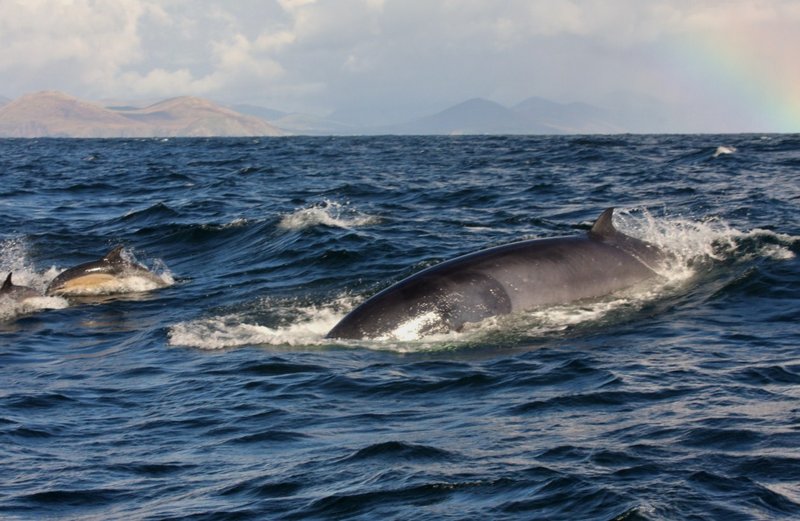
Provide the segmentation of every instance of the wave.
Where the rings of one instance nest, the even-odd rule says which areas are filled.
[[[33,297],[18,301],[4,297],[0,297],[0,322],[9,322],[24,316],[33,314],[40,311],[66,308],[70,305],[66,299],[59,297],[40,296],[42,297]]]
[[[353,308],[351,297],[341,297],[330,303],[320,305],[296,303],[293,299],[283,302],[265,299],[248,311],[237,313],[231,313],[179,323],[171,327],[168,332],[169,345],[182,346],[213,350],[250,345],[293,346],[318,346],[331,343],[323,337],[343,316],[342,309]],[[259,318],[266,311],[272,317],[278,316],[279,325],[263,325],[258,322]]]
[[[791,247],[797,239],[763,230],[740,232],[721,219],[711,218],[699,221],[681,217],[656,218],[644,208],[619,209],[615,214],[615,223],[621,231],[654,244],[669,254],[669,261],[658,268],[659,279],[603,298],[536,309],[521,313],[490,318],[475,324],[468,324],[462,331],[422,336],[427,316],[419,316],[384,338],[365,341],[326,340],[325,335],[361,299],[348,296],[312,304],[289,300],[282,302],[271,300],[262,301],[241,312],[227,313],[177,324],[171,327],[168,334],[170,345],[195,347],[203,349],[222,349],[250,345],[260,345],[316,348],[332,345],[404,352],[430,351],[480,345],[505,345],[562,335],[570,331],[582,331],[631,319],[652,303],[684,295],[689,287],[723,275],[713,267],[727,263],[746,263],[756,258],[787,259],[795,257]],[[290,214],[305,226],[311,221],[320,222],[318,212],[329,219],[330,206],[326,203],[323,207],[314,206],[314,218],[300,218],[307,209]]]
[[[297,209],[291,213],[283,216],[279,222],[278,227],[285,230],[297,231],[321,225],[330,227],[348,229],[357,227],[373,225],[380,222],[379,218],[361,212],[351,207],[347,203],[343,204],[333,201],[325,200],[307,207]]]
[[[718,146],[714,152],[713,157],[716,158],[723,155],[727,155],[735,153],[737,151],[736,147],[730,146]]]
[[[738,154],[738,150],[735,146],[729,145],[721,145],[717,146],[709,145],[709,146],[698,149],[679,155],[672,157],[669,162],[676,165],[696,165],[706,163],[710,164],[713,160],[721,160],[725,158],[729,158],[735,154]]]
[[[168,333],[168,340],[170,345],[192,347],[211,350],[223,349],[248,345],[320,345],[320,340],[335,321],[325,321],[321,324],[314,320],[304,323],[295,324],[287,328],[272,328],[256,324],[247,323],[242,316],[236,314],[179,323],[171,327]]]
[[[144,209],[131,211],[122,216],[118,220],[129,225],[136,224],[143,225],[145,224],[160,223],[166,220],[173,219],[179,217],[180,213],[174,210],[162,202],[158,202]]]

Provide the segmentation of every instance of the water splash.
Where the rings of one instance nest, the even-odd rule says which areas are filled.
[[[0,321],[8,321],[13,320],[21,316],[48,309],[61,309],[68,306],[68,302],[60,297],[53,297],[43,296],[49,282],[55,275],[50,269],[42,273],[37,272],[29,258],[29,248],[27,242],[19,237],[0,242],[0,272],[3,276],[3,281],[8,273],[13,273],[13,281],[15,285],[30,287],[39,292],[42,296],[29,298],[19,301],[10,298],[0,297]]]
[[[716,158],[722,155],[728,155],[733,154],[738,150],[732,146],[718,146],[714,152],[713,157]]]
[[[0,322],[8,322],[26,315],[30,315],[39,311],[54,309],[62,309],[69,306],[68,300],[58,297],[40,296],[42,297],[33,297],[18,301],[4,297],[0,297]]]
[[[361,212],[353,208],[348,203],[343,204],[338,202],[325,200],[307,207],[298,209],[282,217],[278,227],[285,230],[297,231],[321,225],[326,226],[346,229],[372,225],[381,222],[379,218]]]
[[[695,220],[679,216],[656,218],[646,209],[642,208],[620,209],[615,211],[615,226],[622,232],[653,244],[672,255],[672,260],[664,266],[661,275],[674,279],[685,278],[693,274],[692,267],[698,262],[705,260],[722,262],[738,256],[747,259],[762,257],[787,260],[795,257],[790,247],[798,238],[761,229],[756,229],[745,232],[738,230],[720,218],[712,216],[701,220]]]
[[[331,302],[318,305],[301,304],[294,301],[277,302],[270,299],[263,300],[245,312],[231,313],[179,323],[171,327],[168,332],[169,344],[173,346],[184,346],[210,350],[236,347],[248,345],[295,346],[317,346],[331,343],[323,337],[343,317],[342,308],[348,309],[353,307],[352,297],[342,296]],[[261,325],[259,316],[268,310],[274,315],[285,315],[278,325]]]

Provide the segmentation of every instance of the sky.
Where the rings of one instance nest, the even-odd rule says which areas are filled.
[[[247,103],[290,112],[330,115],[353,122],[377,124],[405,121],[478,96],[510,106],[532,96],[642,112],[642,118],[661,118],[676,130],[800,132],[800,2],[791,0],[138,0],[0,0],[0,95],[13,98],[32,91],[59,90],[81,98],[99,100],[153,101],[179,95],[199,95],[225,104]]]

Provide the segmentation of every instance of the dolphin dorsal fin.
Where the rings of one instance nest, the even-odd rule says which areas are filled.
[[[600,238],[609,237],[618,233],[612,222],[614,208],[612,207],[605,210],[598,218],[593,225],[589,233],[591,235]]]
[[[13,285],[12,280],[11,282],[12,274],[14,272],[10,272],[5,280],[5,281],[0,289],[0,291],[8,289],[12,287]]]
[[[121,256],[123,249],[123,245],[118,245],[106,254],[103,258],[103,260],[109,263],[116,264],[124,263],[125,261]]]

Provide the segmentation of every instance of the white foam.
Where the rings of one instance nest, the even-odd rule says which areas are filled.
[[[745,260],[762,257],[778,260],[787,260],[795,257],[790,246],[800,238],[763,229],[755,229],[745,232],[736,229],[720,218],[713,217],[697,221],[680,217],[655,218],[646,209],[620,209],[615,212],[615,226],[622,232],[654,244],[674,257],[663,266],[659,274],[671,279],[687,278],[693,274],[693,267],[698,260],[708,259],[720,262],[733,257],[741,257]],[[753,251],[743,251],[743,244],[755,242]]]
[[[212,350],[251,345],[287,345],[291,346],[300,345],[317,345],[322,343],[322,338],[333,323],[321,325],[317,322],[300,323],[292,324],[285,328],[273,328],[244,322],[240,315],[230,315],[180,323],[170,328],[168,335],[170,346],[186,346]]]
[[[22,239],[16,238],[0,242],[0,274],[4,280],[7,273],[13,273],[12,281],[15,285],[22,286],[28,286],[43,294],[49,282],[55,275],[50,270],[43,273],[38,273],[28,257],[28,244]]]
[[[28,257],[28,245],[23,239],[15,238],[0,242],[0,272],[4,281],[7,272],[13,273],[12,282],[18,286],[27,286],[39,292],[42,296],[17,300],[7,297],[0,297],[0,321],[8,321],[13,320],[21,316],[48,309],[61,309],[67,307],[68,303],[65,299],[58,297],[47,297],[43,295],[47,284],[56,274],[49,270],[39,274],[34,268]]]
[[[617,229],[626,234],[643,240],[656,246],[671,255],[671,259],[659,268],[659,274],[669,278],[685,278],[692,275],[691,266],[695,260],[706,258],[720,260],[728,256],[736,247],[735,238],[742,233],[720,219],[712,218],[701,221],[697,221],[680,217],[656,218],[646,209],[620,209],[615,211],[614,218]]]
[[[314,346],[331,343],[323,337],[344,316],[342,308],[353,308],[352,298],[345,296],[330,303],[319,306],[301,305],[291,302],[280,303],[266,299],[254,306],[254,313],[232,313],[219,316],[178,323],[168,330],[169,345],[193,347],[204,349],[221,349],[248,345],[297,346]],[[258,324],[252,315],[266,309],[277,315],[289,315],[282,325],[271,327]]]
[[[754,229],[748,232],[737,232],[736,239],[741,242],[751,239],[758,241],[759,247],[748,255],[750,257],[765,257],[777,260],[789,260],[795,258],[795,254],[791,249],[790,245],[799,240],[800,238],[763,229]],[[766,238],[769,241],[762,241]]]
[[[413,318],[399,325],[394,331],[377,340],[388,340],[411,341],[421,338],[430,327],[442,321],[440,314],[435,311],[428,312]]]
[[[42,296],[40,297],[32,297],[19,301],[5,297],[0,297],[0,322],[13,320],[21,316],[31,314],[41,310],[54,309],[62,309],[68,307],[69,303],[64,299],[60,297],[50,297]]]
[[[716,158],[722,155],[727,155],[735,153],[738,150],[732,146],[718,146],[714,152],[713,157]]]
[[[308,207],[297,209],[291,213],[283,216],[278,226],[282,229],[296,231],[320,225],[346,229],[376,224],[381,220],[377,217],[362,213],[346,204],[326,200]]]

